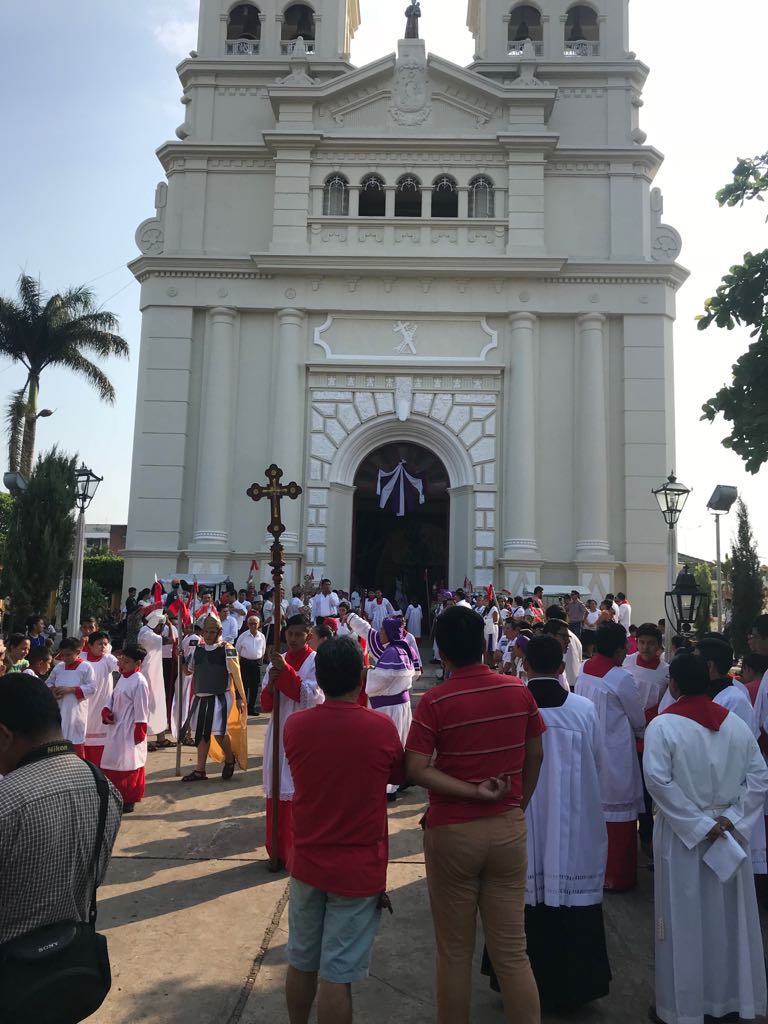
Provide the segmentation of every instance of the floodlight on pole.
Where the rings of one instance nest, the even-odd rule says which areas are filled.
[[[728,513],[738,498],[738,491],[735,487],[724,485],[717,485],[707,505],[708,510],[714,514],[716,526],[717,604],[718,632],[723,632],[723,592],[721,546],[720,517]]]

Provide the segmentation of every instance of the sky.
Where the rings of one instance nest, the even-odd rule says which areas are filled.
[[[0,294],[12,296],[20,271],[38,276],[46,292],[86,283],[95,290],[98,303],[116,313],[132,351],[130,360],[106,367],[119,395],[114,406],[102,405],[91,390],[65,371],[49,371],[42,380],[41,406],[54,410],[54,416],[39,421],[38,452],[56,444],[79,457],[104,479],[88,514],[89,522],[125,522],[127,516],[140,332],[139,287],[125,265],[138,255],[133,238],[137,224],[153,214],[154,188],[163,175],[154,153],[184,119],[175,65],[195,46],[198,0],[36,0],[32,19],[28,0],[1,0],[0,23],[3,57],[0,63],[0,137],[4,141],[0,175]],[[729,41],[718,33],[723,9],[712,0],[631,0],[631,47],[651,69],[640,120],[649,142],[667,156],[656,181],[666,197],[664,220],[681,231],[685,243],[680,260],[692,273],[679,295],[675,350],[677,438],[676,474],[693,490],[679,527],[679,550],[701,557],[714,558],[714,525],[705,505],[716,484],[736,485],[749,506],[762,560],[768,562],[768,468],[755,477],[745,473],[741,460],[720,445],[728,427],[700,422],[701,406],[730,378],[730,367],[750,343],[746,332],[698,331],[694,319],[731,265],[768,244],[764,205],[721,211],[713,198],[741,156],[753,156],[768,148],[762,100],[768,4],[745,0],[729,0],[728,23],[739,28]],[[472,40],[466,28],[466,0],[422,0],[421,33],[431,51],[462,65],[472,60]],[[404,0],[361,0],[362,23],[353,45],[352,61],[359,66],[395,50],[404,26]],[[24,382],[18,369],[0,361],[0,399]],[[728,543],[736,524],[733,512],[723,523],[724,543]]]

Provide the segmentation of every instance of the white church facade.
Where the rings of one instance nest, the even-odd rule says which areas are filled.
[[[536,582],[577,582],[596,594],[625,589],[642,615],[659,618],[665,581],[666,532],[651,492],[675,464],[672,341],[676,290],[685,280],[678,232],[662,223],[662,197],[652,184],[663,159],[638,126],[647,69],[628,48],[628,0],[469,1],[468,24],[477,45],[474,62],[465,69],[427,52],[423,39],[400,39],[397,52],[358,69],[349,64],[349,46],[360,19],[358,0],[241,3],[201,0],[198,48],[179,67],[186,116],[176,139],[157,151],[167,178],[157,188],[155,216],[139,226],[133,271],[140,282],[143,320],[125,578],[136,586],[167,572],[226,573],[242,584],[254,558],[267,570],[267,510],[245,494],[273,460],[304,488],[300,500],[284,503],[287,580],[328,574],[338,586],[388,584],[392,572],[423,596],[423,576],[450,586],[495,582],[517,593]],[[375,481],[400,463],[424,482],[425,500],[401,517],[379,506]],[[427,41],[436,3],[420,19]]]

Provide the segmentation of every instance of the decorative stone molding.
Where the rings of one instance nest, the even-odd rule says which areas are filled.
[[[400,126],[414,127],[423,125],[430,121],[432,114],[432,107],[429,75],[426,58],[424,40],[400,40],[398,44],[399,53],[393,80],[391,101],[389,111],[391,119]]]
[[[664,208],[663,196],[660,188],[654,188],[651,193],[652,232],[651,245],[651,254],[654,261],[659,262],[675,262],[681,253],[682,247],[682,238],[678,231],[672,227],[661,222]]]
[[[374,315],[363,318],[347,315],[329,315],[323,324],[315,328],[313,341],[324,353],[326,359],[339,363],[391,364],[401,361],[397,357],[422,364],[458,365],[483,363],[498,346],[498,332],[491,327],[485,318],[462,320],[455,317],[442,318],[438,315],[423,317],[417,322]],[[462,337],[462,348],[468,355],[439,354],[438,350],[455,331],[467,332]],[[366,353],[357,350],[361,319],[366,323]],[[402,335],[402,342],[394,347],[387,342],[392,332]],[[471,329],[477,334],[478,326],[485,338],[477,338],[474,344],[477,350],[473,352]],[[345,331],[349,323],[356,325],[354,339],[347,337]],[[420,331],[418,350],[415,338]],[[334,337],[327,337],[335,326]]]

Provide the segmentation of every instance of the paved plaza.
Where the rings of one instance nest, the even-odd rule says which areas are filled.
[[[288,1024],[283,995],[287,933],[287,875],[270,875],[263,846],[265,821],[261,781],[261,753],[268,716],[252,719],[249,733],[250,769],[224,784],[215,774],[208,783],[183,784],[174,777],[175,750],[149,754],[147,795],[134,814],[124,819],[106,884],[100,890],[99,925],[108,937],[113,968],[113,990],[103,1009],[91,1019],[96,1024]],[[433,936],[426,889],[419,823],[426,795],[414,787],[389,808],[390,850],[389,889],[396,914],[384,916],[369,981],[354,990],[356,1019],[364,1024],[426,1024],[434,1019]],[[610,997],[570,1016],[544,1015],[547,1024],[565,1021],[623,1024],[645,1021],[653,986],[652,874],[641,868],[639,888],[629,894],[607,896],[604,905],[614,980]],[[501,1001],[478,972],[482,942],[479,934],[472,1020],[481,1024],[503,1024]],[[185,772],[193,763],[194,750],[184,747]]]

